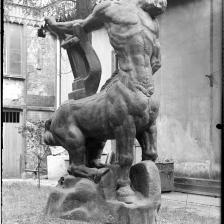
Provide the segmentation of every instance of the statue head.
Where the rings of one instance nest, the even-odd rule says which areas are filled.
[[[138,3],[142,9],[148,13],[153,17],[155,17],[163,13],[165,10],[167,6],[167,0],[138,0]]]

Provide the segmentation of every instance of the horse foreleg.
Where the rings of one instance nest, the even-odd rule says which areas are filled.
[[[75,125],[74,124],[70,124],[69,126],[62,127],[54,129],[53,132],[55,138],[60,144],[62,146],[68,151],[69,155],[69,162],[70,166],[75,165],[81,165],[85,164],[86,159],[85,156],[85,151],[86,153],[85,146],[85,138],[83,134],[79,128]]]
[[[105,143],[105,141],[101,141],[93,139],[87,139],[86,142],[86,147],[87,159],[87,163],[88,167],[95,168],[101,168],[107,166],[104,164],[102,164],[100,160],[101,156]]]

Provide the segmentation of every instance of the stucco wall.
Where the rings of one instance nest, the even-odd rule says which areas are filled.
[[[62,103],[67,100],[68,100],[68,93],[72,92],[72,85],[74,78],[71,67],[69,61],[68,56],[66,50],[65,51],[62,47],[61,52],[61,101]]]
[[[160,115],[158,121],[158,150],[161,157],[173,158],[176,162],[176,171],[183,175],[214,177],[218,174],[219,162],[221,145],[220,144],[221,138],[220,131],[215,128],[216,123],[219,123],[221,119],[221,81],[221,50],[221,37],[221,11],[218,7],[221,1],[214,1],[214,7],[211,14],[211,2],[206,0],[199,0],[195,1],[187,1],[181,4],[174,1],[174,4],[169,6],[166,12],[160,19],[160,25],[161,29],[160,40],[162,48],[162,68],[155,77],[156,91],[160,99]],[[213,87],[210,87],[210,83],[206,75],[210,75],[214,71],[214,80]],[[217,23],[213,23],[213,31],[211,31],[211,18],[212,14]],[[197,165],[202,163],[205,165],[203,169]]]
[[[27,57],[27,105],[44,106],[55,106],[55,96],[56,92],[55,88],[56,74],[56,42],[52,36],[48,35],[44,38],[37,37],[37,28],[32,27],[27,25],[26,30],[26,35]],[[42,97],[38,102],[38,96]],[[47,99],[45,100],[42,99],[43,97]]]
[[[13,80],[4,79],[3,84],[3,106],[8,106],[10,105],[15,106],[19,106],[24,105],[24,83],[23,81],[19,81]]]
[[[102,72],[101,79],[99,86],[98,91],[100,90],[102,86],[111,75],[112,73],[112,48],[109,42],[109,39],[107,34],[105,30],[103,29],[99,30],[92,33],[92,45],[96,52],[98,56],[101,63],[102,68]]]
[[[56,41],[49,35],[46,36],[46,38],[39,38],[37,35],[37,27],[27,25],[23,25],[23,45],[22,52],[23,60],[23,74],[21,74],[24,79],[3,79],[3,106],[25,106],[23,105],[53,107],[55,104],[55,96],[56,54]]]

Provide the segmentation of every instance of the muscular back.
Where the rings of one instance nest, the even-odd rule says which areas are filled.
[[[107,7],[104,12],[106,17],[104,25],[107,31],[111,44],[115,50],[118,58],[119,68],[124,72],[128,73],[129,77],[135,85],[141,89],[144,88],[146,92],[153,92],[152,69],[151,64],[151,60],[153,53],[154,47],[156,44],[158,26],[156,20],[151,18],[151,16],[140,8],[141,7],[136,7],[136,5],[126,1],[113,2],[112,0]]]
[[[150,59],[152,54],[153,46],[155,42],[157,30],[157,22],[150,17],[150,15],[145,12],[140,8],[130,2],[119,0],[121,1],[111,1],[105,10],[105,15],[106,19],[104,25],[107,30],[111,43],[115,50],[118,56],[120,64],[120,69],[124,70],[133,70],[136,66],[150,68]]]

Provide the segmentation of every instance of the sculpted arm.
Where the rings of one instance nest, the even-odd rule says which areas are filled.
[[[105,1],[95,6],[92,13],[89,16],[82,20],[80,20],[80,24],[84,29],[87,32],[91,32],[95,30],[99,29],[103,27],[105,22],[109,20],[109,18],[107,15],[108,10],[110,10],[111,2],[107,1]]]
[[[105,1],[95,6],[92,13],[87,17],[84,19],[79,19],[71,21],[65,22],[56,22],[55,18],[49,17],[50,18],[45,18],[46,26],[49,30],[50,31],[57,34],[57,35],[62,36],[65,34],[73,34],[73,26],[80,25],[86,32],[90,32],[101,28],[104,26],[104,22],[109,20],[109,17],[107,16],[107,12],[111,5],[111,1]]]
[[[152,74],[154,74],[161,66],[161,55],[160,51],[159,34],[159,27],[158,22],[155,18],[154,23],[155,21],[156,31],[156,37],[154,43],[153,50],[150,62],[151,64],[152,70]]]

